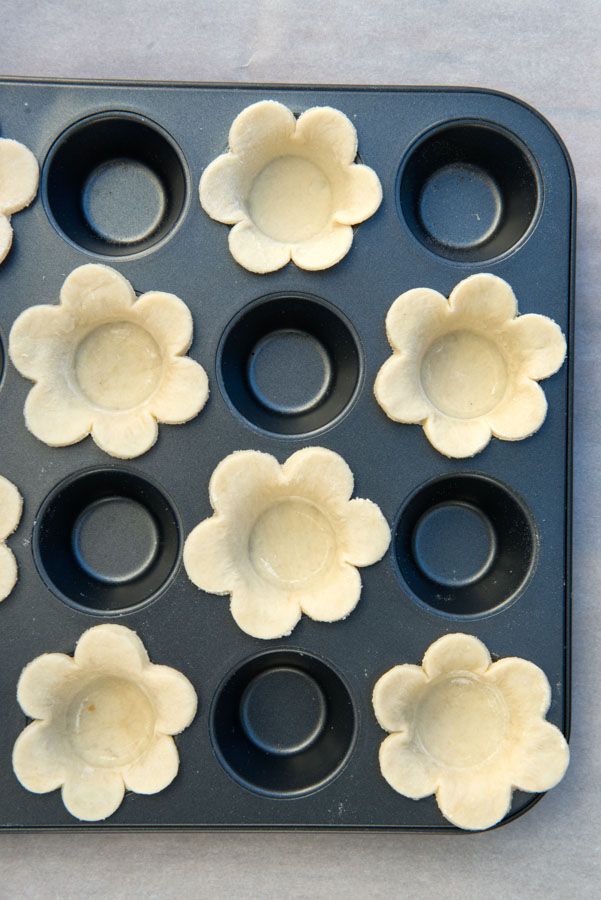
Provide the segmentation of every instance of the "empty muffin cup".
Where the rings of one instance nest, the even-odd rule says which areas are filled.
[[[300,795],[318,789],[335,777],[345,765],[353,746],[356,727],[354,708],[349,692],[341,678],[330,666],[312,655],[293,650],[275,650],[250,658],[225,678],[214,701],[211,714],[211,735],[216,755],[228,774],[245,787],[255,793],[277,797]]]
[[[458,261],[479,262],[492,259],[503,254],[519,243],[534,223],[540,204],[540,181],[534,161],[528,151],[515,136],[496,125],[474,121],[449,122],[430,132],[418,141],[410,151],[400,172],[398,193],[402,217],[415,237],[430,250],[441,256]]]
[[[133,472],[117,469],[92,469],[70,477],[57,486],[45,500],[36,519],[33,536],[33,551],[37,567],[46,584],[60,599],[79,610],[99,615],[112,615],[136,608],[154,599],[172,578],[180,553],[180,531],[177,516],[170,502],[156,485]]]
[[[413,596],[433,611],[451,616],[476,616],[486,614],[517,597],[528,580],[535,564],[537,547],[537,534],[532,518],[520,500],[502,484],[483,475],[457,474],[436,479],[418,489],[409,499],[401,512],[394,538],[395,555],[402,578]]]
[[[140,253],[161,242],[174,230],[184,211],[188,196],[188,177],[183,156],[172,138],[159,126],[142,116],[118,111],[90,116],[72,125],[54,143],[44,164],[42,183],[43,200],[52,223],[65,238],[83,250],[103,256],[120,257]]]
[[[287,293],[267,296],[246,307],[229,325],[222,339],[218,355],[218,374],[222,390],[233,408],[249,423],[267,432],[292,437],[317,431],[334,423],[350,408],[361,384],[363,365],[358,339],[346,317],[323,300],[308,295]]]

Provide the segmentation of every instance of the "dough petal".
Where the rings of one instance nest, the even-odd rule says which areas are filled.
[[[33,380],[41,379],[64,362],[64,338],[73,329],[73,321],[60,306],[40,305],[25,310],[18,316],[11,329],[9,343],[9,355],[17,370],[24,376]]]
[[[0,214],[11,215],[29,205],[34,198],[37,192],[39,177],[39,169],[37,161],[32,152],[22,144],[14,140],[3,138],[0,142]]]
[[[532,719],[539,719],[545,716],[551,702],[551,689],[545,673],[533,663],[525,659],[506,657],[493,663],[488,670],[487,679],[496,684],[500,689],[511,712],[512,719],[518,722],[526,722]]]
[[[567,349],[566,340],[559,326],[551,319],[545,316],[537,314],[526,314],[506,324],[505,333],[511,342],[517,344],[521,352],[522,358],[521,371],[530,378],[538,380],[546,378],[552,375],[560,369],[565,359]]]
[[[330,230],[311,239],[293,245],[291,251],[291,257],[295,264],[301,268],[310,271],[317,271],[326,269],[338,263],[350,250],[353,239],[353,231],[349,224],[333,224]]]
[[[418,370],[414,359],[395,353],[387,359],[378,372],[374,387],[375,396],[379,405],[392,420],[408,424],[421,424],[432,410],[432,407],[425,396],[418,378]]]
[[[346,188],[346,196],[342,205],[336,209],[335,216],[336,221],[341,224],[354,225],[364,221],[373,215],[379,207],[382,201],[382,188],[379,179],[374,170],[365,165],[357,164],[351,166],[345,174]]]
[[[182,355],[188,350],[192,342],[193,332],[193,320],[190,311],[184,302],[173,294],[157,291],[152,291],[144,294],[136,301],[134,309],[146,330],[154,337],[164,355]]]
[[[513,782],[518,789],[530,792],[541,792],[551,789],[564,777],[569,761],[569,747],[561,731],[550,722],[540,720],[533,722],[525,728],[520,745],[514,757],[512,770]]]
[[[134,291],[128,280],[113,268],[99,264],[86,264],[78,267],[70,273],[64,282],[60,294],[61,304],[71,310],[77,316],[78,324],[83,324],[88,318],[95,322],[99,316],[108,321],[111,317],[129,313],[136,298]]]
[[[429,679],[433,679],[443,673],[451,673],[457,671],[469,671],[482,674],[487,670],[491,663],[490,654],[484,643],[474,636],[460,633],[446,634],[430,645],[423,658],[422,667]]]
[[[203,172],[200,180],[199,193],[201,206],[210,217],[217,221],[230,225],[236,224],[246,217],[246,212],[243,199],[244,193],[243,185],[244,173],[239,159],[231,153],[227,153],[220,156],[211,162]]]
[[[69,772],[62,789],[62,796],[65,807],[76,818],[83,821],[97,821],[104,820],[115,812],[123,800],[125,789],[123,778],[120,772],[106,769],[96,769],[88,767],[84,767],[76,772]]]
[[[497,824],[510,811],[512,792],[511,784],[503,777],[495,778],[494,773],[487,771],[480,773],[469,772],[468,776],[459,772],[455,774],[447,771],[441,774],[440,784],[436,793],[437,802],[443,816],[454,825],[465,830],[482,830]]]
[[[497,330],[517,315],[517,302],[512,289],[509,284],[497,276],[486,273],[480,273],[468,277],[457,284],[449,298],[449,304],[454,313],[472,323],[477,323],[479,329],[483,334],[492,329]]]
[[[173,738],[167,735],[160,734],[155,737],[146,753],[123,770],[123,778],[126,788],[139,794],[149,795],[157,793],[167,787],[176,777],[179,767],[179,758],[177,749]]]
[[[431,343],[450,315],[449,305],[446,298],[441,294],[428,288],[416,288],[402,294],[393,303],[386,316],[386,331],[389,342],[393,348],[402,351],[409,357],[419,358],[425,342]]]
[[[373,691],[372,700],[375,715],[381,727],[386,731],[402,733],[407,738],[411,732],[414,707],[427,683],[427,678],[421,666],[406,664],[394,666],[377,681]]]
[[[209,494],[211,505],[215,511],[225,513],[230,512],[236,517],[241,511],[253,505],[253,501],[267,490],[271,492],[275,486],[282,483],[282,471],[277,460],[269,454],[252,450],[234,452],[221,461],[215,469],[209,483]]]
[[[160,422],[168,424],[179,424],[189,421],[195,417],[205,405],[209,395],[209,390],[207,374],[200,364],[188,357],[175,357],[168,362],[164,376],[160,386],[149,402],[149,411]]]
[[[421,799],[434,793],[437,784],[438,772],[435,764],[412,744],[408,743],[404,735],[400,734],[391,734],[380,744],[379,757],[381,773],[392,788],[402,795],[415,800]]]
[[[77,680],[78,670],[72,658],[62,653],[47,653],[39,656],[26,665],[20,676],[17,687],[17,700],[26,716],[33,719],[45,719],[50,717],[55,710],[57,699],[64,695],[65,685]]]
[[[258,102],[247,107],[239,113],[232,124],[229,134],[229,146],[231,151],[241,156],[252,155],[254,151],[266,143],[277,145],[286,141],[291,137],[295,130],[296,122],[294,115],[285,105],[272,100]]]
[[[13,230],[8,218],[2,214],[0,214],[0,264],[2,263],[8,254],[11,248],[13,240]]]
[[[16,486],[7,479],[0,475],[0,541],[3,541],[17,529],[21,518],[23,506],[23,500]]]
[[[88,629],[80,638],[75,648],[74,659],[78,666],[93,670],[108,671],[112,674],[142,673],[143,668],[149,663],[148,655],[143,643],[134,631],[126,627],[114,624],[103,624]]]
[[[253,588],[246,584],[235,589],[232,594],[230,607],[232,615],[236,623],[246,634],[259,639],[274,639],[289,636],[301,617],[301,606],[296,598],[283,592],[268,589],[262,581],[260,588]]]
[[[24,413],[26,425],[33,435],[49,446],[58,447],[71,445],[80,441],[88,435],[92,427],[93,415],[91,407],[70,390],[66,385],[42,382],[34,385],[27,396],[24,408]]]
[[[216,594],[226,594],[232,591],[236,582],[237,571],[230,557],[227,522],[219,516],[214,516],[199,523],[192,531],[186,540],[184,547],[183,560],[188,577],[196,586],[209,593]]]
[[[190,681],[180,672],[168,666],[152,664],[144,669],[142,681],[152,699],[157,716],[156,725],[157,732],[169,735],[177,734],[184,730],[193,720],[197,709],[197,695]]]
[[[338,504],[350,500],[354,487],[354,478],[351,469],[342,457],[333,451],[322,447],[307,447],[297,451],[288,458],[282,467],[286,481],[293,490],[297,489],[302,495],[321,500],[326,504],[331,503]]]
[[[19,735],[14,746],[12,760],[13,767],[16,777],[23,787],[35,793],[45,793],[58,789],[64,783],[67,769],[64,741],[59,735],[53,724],[34,720]]]
[[[445,456],[452,458],[466,458],[474,456],[486,447],[490,440],[492,433],[490,424],[484,418],[472,419],[460,419],[452,418],[436,413],[430,413],[423,426],[426,436],[435,449]]]
[[[506,399],[485,417],[489,424],[493,434],[497,437],[506,440],[520,440],[530,436],[540,429],[545,419],[547,412],[547,401],[543,390],[537,382],[526,378],[517,384]]]
[[[298,594],[302,611],[313,620],[323,622],[332,622],[345,619],[357,605],[360,597],[362,585],[358,570],[353,566],[347,563],[342,563],[327,576],[319,579],[314,586],[305,587]]]
[[[15,557],[11,550],[5,544],[0,542],[0,602],[7,598],[12,591],[17,581],[18,575],[18,569]]]
[[[349,118],[340,111],[328,106],[313,107],[301,114],[296,124],[296,137],[313,151],[317,150],[327,158],[333,158],[339,165],[350,166],[356,158],[358,142],[356,129]]]
[[[345,560],[355,566],[370,566],[382,558],[387,551],[391,538],[390,528],[379,507],[369,499],[357,499],[350,500],[345,513],[342,531],[342,543],[343,556]]]
[[[237,262],[249,271],[259,274],[263,274],[277,270],[283,267],[291,260],[291,249],[288,244],[278,242],[264,234],[250,220],[244,220],[235,225],[230,231],[228,239],[231,254]]]
[[[98,447],[113,457],[124,459],[130,459],[141,455],[149,450],[157,440],[158,434],[158,426],[156,420],[147,409],[144,408],[136,412],[130,410],[123,414],[96,414],[91,431],[94,440]]]

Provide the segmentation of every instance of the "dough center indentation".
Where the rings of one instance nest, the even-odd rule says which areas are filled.
[[[322,231],[329,221],[332,213],[332,193],[329,181],[321,169],[310,160],[295,156],[281,156],[270,161],[254,179],[248,199],[249,214],[256,226],[265,234],[278,241],[294,243],[310,239]]]
[[[475,418],[492,411],[502,400],[506,391],[508,379],[507,365],[501,352],[493,341],[482,335],[464,330],[458,330],[444,335],[436,339],[427,350],[422,361],[420,374],[422,386],[428,398],[439,411],[451,417],[464,419]]]
[[[289,498],[276,503],[265,510],[259,517],[250,534],[249,547],[250,560],[257,573],[268,582],[281,586],[292,588],[300,587],[326,573],[331,566],[335,556],[336,540],[332,527],[324,514],[312,503],[302,498]]]
[[[89,401],[99,407],[115,410],[130,409],[147,400],[159,384],[162,372],[163,361],[161,351],[153,337],[142,327],[132,322],[107,322],[93,330],[79,343],[75,358],[75,376],[80,389]]]
[[[499,691],[470,672],[460,672],[444,676],[427,688],[418,706],[416,717],[416,733],[419,741],[426,752],[441,764],[456,768],[468,767],[482,763],[494,755],[504,740],[508,724],[508,712],[504,699]]]
[[[132,762],[141,756],[151,743],[154,733],[156,716],[150,701],[142,689],[128,680],[110,676],[97,678],[75,696],[67,710],[67,728],[73,749],[81,759],[93,766],[108,768],[121,766]]]

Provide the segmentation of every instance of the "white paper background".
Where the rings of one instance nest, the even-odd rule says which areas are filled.
[[[14,75],[193,80],[484,85],[514,93],[542,111],[563,135],[574,161],[579,187],[575,471],[574,690],[571,770],[563,783],[530,813],[505,829],[477,836],[198,834],[136,835],[0,835],[0,898],[144,897],[149,898],[203,897],[317,897],[498,898],[515,897],[584,898],[601,896],[601,659],[601,477],[599,472],[601,364],[601,265],[599,233],[601,220],[601,6],[598,0],[365,0],[344,3],[339,0],[212,0],[95,0],[0,0],[0,73]]]

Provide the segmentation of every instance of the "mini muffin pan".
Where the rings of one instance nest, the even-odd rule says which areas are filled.
[[[453,831],[431,797],[415,802],[392,791],[378,770],[378,749],[384,737],[370,706],[373,686],[383,673],[400,662],[419,663],[427,646],[447,632],[467,632],[483,640],[494,657],[522,656],[544,669],[554,694],[548,718],[567,734],[569,728],[571,420],[575,184],[569,159],[559,137],[540,115],[514,98],[488,91],[464,89],[297,87],[70,83],[6,80],[0,82],[0,134],[26,143],[42,165],[39,198],[16,219],[13,249],[0,269],[0,470],[24,495],[24,518],[9,543],[19,563],[19,582],[0,608],[0,761],[0,827],[11,829],[303,828]],[[211,515],[207,486],[215,466],[231,451],[257,448],[283,460],[306,444],[323,446],[341,453],[356,477],[355,495],[376,501],[393,529],[391,548],[379,563],[362,571],[362,599],[347,620],[329,624],[303,618],[289,638],[262,642],[241,632],[229,614],[227,598],[205,595],[188,580],[182,564],[183,541],[196,524]],[[150,289],[172,292],[185,301],[195,320],[191,354],[208,372],[212,396],[199,418],[181,427],[163,427],[155,447],[131,463],[109,459],[90,441],[55,450],[37,441],[25,428],[22,408],[30,385],[7,360],[8,333],[16,317],[31,304],[56,303],[65,275],[86,262],[103,262],[124,274],[139,295]],[[10,767],[12,745],[27,722],[16,701],[16,684],[23,666],[43,652],[71,653],[84,630],[103,621],[119,622],[138,632],[152,658],[185,673],[199,694],[199,711],[191,726],[177,738],[181,770],[171,786],[155,796],[130,795],[106,822],[84,825],[67,814],[58,791],[37,796],[21,788]],[[421,428],[393,423],[374,402],[373,380],[390,351],[384,328],[386,312],[399,293],[424,285],[447,295],[460,280],[475,272],[492,272],[510,282],[522,311],[551,316],[568,337],[568,364],[543,384],[550,411],[536,435],[516,443],[494,440],[473,460],[447,460],[428,443]],[[338,265],[318,273],[291,265],[265,276],[240,268],[228,251],[228,228],[205,215],[198,200],[198,180],[208,164],[226,150],[229,125],[242,109],[260,99],[278,99],[296,113],[324,104],[345,112],[358,130],[360,160],[376,171],[384,192],[378,213],[357,227],[351,251]],[[530,809],[536,797],[515,792],[511,817]]]

